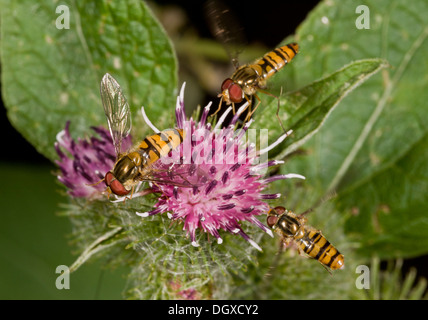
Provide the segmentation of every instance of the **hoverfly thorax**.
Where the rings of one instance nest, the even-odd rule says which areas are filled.
[[[282,215],[279,219],[278,223],[277,224],[279,228],[280,228],[283,235],[289,237],[295,237],[298,235],[301,226],[297,219],[294,218],[288,215]]]
[[[138,168],[135,163],[131,158],[126,155],[121,158],[118,161],[115,166],[113,170],[113,173],[116,178],[117,179],[123,183],[124,182],[128,180],[134,180],[134,179],[138,173]]]

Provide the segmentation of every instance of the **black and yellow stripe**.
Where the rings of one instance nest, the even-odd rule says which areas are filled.
[[[257,65],[261,68],[261,74],[265,80],[267,79],[284,67],[288,63],[289,63],[299,51],[299,47],[297,43],[291,43],[284,46],[279,47],[268,53],[254,64]]]
[[[237,69],[231,77],[234,82],[242,87],[250,87],[259,85],[281,69],[292,60],[299,50],[299,45],[296,43],[291,43],[277,48],[272,51],[267,53],[263,57],[252,64],[244,65]]]
[[[144,165],[149,165],[153,163],[162,157],[167,155],[170,151],[178,147],[183,141],[184,137],[184,133],[182,129],[168,129],[161,132],[147,137],[140,143],[138,151],[143,159],[145,159]]]
[[[312,258],[318,260],[322,264],[332,269],[333,270],[341,268],[343,265],[343,255],[322,235],[320,231],[316,230],[307,230],[305,234],[302,238],[297,240],[300,248],[305,253]]]

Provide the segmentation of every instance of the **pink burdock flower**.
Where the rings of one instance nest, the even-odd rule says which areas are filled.
[[[89,139],[78,139],[77,142],[71,138],[69,129],[70,123],[69,120],[66,124],[65,129],[57,134],[57,141],[55,144],[55,148],[60,159],[55,163],[60,167],[61,173],[57,179],[66,186],[70,195],[74,197],[100,198],[105,190],[105,183],[96,183],[104,179],[104,174],[112,168],[116,160],[116,155],[111,136],[108,130],[102,127],[91,127],[98,136],[94,136]],[[131,140],[129,136],[124,142],[124,147],[127,148],[131,146]]]
[[[280,198],[280,193],[268,194],[262,192],[268,187],[270,182],[281,179],[305,177],[296,174],[280,175],[264,178],[266,172],[269,167],[283,163],[283,161],[267,160],[267,152],[285,139],[292,131],[282,135],[275,143],[257,151],[255,145],[247,140],[246,135],[252,121],[246,123],[242,129],[235,130],[235,125],[241,112],[246,106],[242,106],[226,128],[220,129],[231,107],[221,117],[214,128],[206,122],[210,109],[210,104],[204,109],[200,121],[196,122],[191,118],[187,120],[184,111],[184,84],[177,99],[176,116],[176,127],[185,131],[185,138],[181,146],[170,152],[169,157],[163,157],[154,164],[153,172],[158,181],[168,181],[172,183],[154,183],[152,187],[160,196],[152,211],[142,213],[136,212],[140,216],[145,217],[161,213],[168,212],[171,220],[183,221],[183,228],[190,237],[193,246],[197,246],[196,237],[196,229],[200,229],[216,238],[219,243],[223,243],[219,231],[221,229],[241,236],[257,249],[262,250],[242,229],[241,222],[250,222],[272,236],[272,231],[258,220],[256,216],[267,213],[269,207],[265,200]],[[149,126],[158,131],[150,122],[142,109],[144,118]]]

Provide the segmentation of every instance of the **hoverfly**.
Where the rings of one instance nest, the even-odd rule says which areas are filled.
[[[131,119],[130,108],[119,84],[108,72],[102,79],[100,89],[103,106],[115,149],[116,155],[116,162],[112,170],[106,173],[104,179],[109,194],[113,193],[119,196],[124,196],[133,191],[135,186],[142,181],[165,182],[175,184],[171,181],[162,181],[156,180],[152,166],[157,160],[166,155],[172,150],[176,148],[183,142],[185,132],[181,129],[168,129],[152,135],[147,136],[140,144],[123,153],[121,147],[123,139],[127,137],[131,130]]]
[[[267,224],[278,234],[282,237],[282,241],[286,245],[293,241],[297,246],[300,255],[303,253],[312,258],[320,262],[323,266],[332,270],[340,269],[344,267],[344,256],[322,235],[321,231],[306,225],[307,219],[301,215],[297,215],[280,206],[269,209],[267,216]]]
[[[258,97],[257,92],[261,92],[273,96],[273,95],[266,91],[265,92],[267,80],[292,60],[299,50],[298,43],[290,43],[265,54],[262,58],[251,64],[242,65],[233,73],[231,77],[224,80],[221,86],[221,92],[218,96],[220,99],[220,108],[223,101],[228,105],[232,104],[233,108],[235,103],[239,103],[246,99],[249,103],[250,112],[248,114],[246,120],[249,119],[256,110],[261,102],[260,98]],[[285,130],[279,115],[280,102],[278,97],[274,96],[278,101],[278,106],[276,115],[283,129]],[[251,97],[253,96],[259,101],[252,111],[251,109]]]
[[[220,111],[223,101],[227,105],[231,105],[235,114],[235,104],[247,99],[249,111],[245,120],[246,122],[257,109],[261,101],[256,92],[261,92],[274,97],[278,100],[278,106],[276,115],[284,131],[285,129],[279,116],[280,102],[279,98],[265,90],[267,87],[267,81],[276,73],[292,60],[299,51],[299,45],[296,43],[289,43],[289,44],[279,47],[267,53],[261,58],[252,63],[239,66],[237,57],[238,53],[235,47],[233,54],[229,53],[236,70],[231,76],[223,81],[221,87],[221,92],[218,96],[220,99],[219,106],[214,115]],[[209,1],[206,6],[207,15],[210,21],[212,29],[212,33],[223,43],[228,51],[232,42],[243,42],[238,38],[242,37],[239,32],[239,27],[230,25],[237,19],[233,18],[229,9],[219,2]],[[252,108],[252,96],[259,100],[253,110]],[[233,30],[228,29],[233,28]]]

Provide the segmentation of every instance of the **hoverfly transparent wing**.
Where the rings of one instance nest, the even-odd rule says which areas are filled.
[[[127,137],[131,130],[131,119],[130,108],[126,98],[119,84],[110,74],[106,73],[102,78],[100,90],[102,102],[115,149],[117,155],[122,153],[121,147],[123,139]]]
[[[222,1],[208,0],[205,4],[205,14],[208,21],[211,32],[214,36],[225,48],[235,68],[239,67],[238,57],[247,43],[242,27],[238,21],[237,17],[233,13]]]

